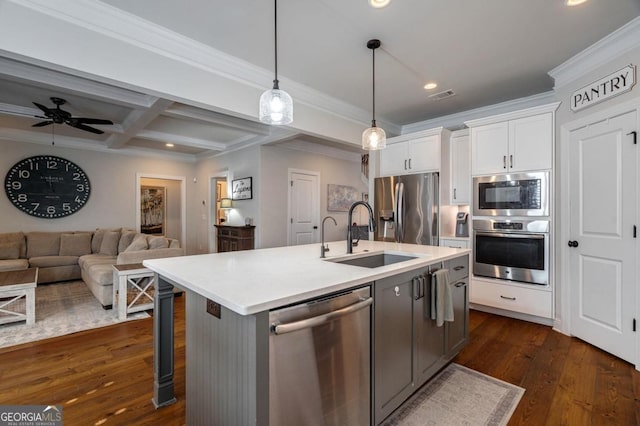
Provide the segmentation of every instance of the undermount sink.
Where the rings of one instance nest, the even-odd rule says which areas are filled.
[[[414,259],[417,257],[413,256],[387,253],[375,253],[365,256],[351,257],[332,260],[331,261],[337,263],[370,268],[376,268]]]

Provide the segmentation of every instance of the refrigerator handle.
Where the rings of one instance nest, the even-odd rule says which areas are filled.
[[[402,242],[404,238],[404,184],[400,182],[396,184],[395,193],[395,207],[396,211],[394,212],[396,223],[396,242]]]

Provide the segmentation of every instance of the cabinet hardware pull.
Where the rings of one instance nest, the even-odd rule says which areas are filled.
[[[454,200],[457,199],[456,190],[456,188],[454,188],[454,190],[453,194],[454,194],[453,196]]]
[[[412,158],[408,159],[408,168],[411,169],[411,159]]]
[[[396,296],[400,296],[400,290],[398,286],[396,286],[395,285],[394,290]]]
[[[465,268],[464,266],[460,265],[453,268],[454,271],[458,271]]]
[[[517,299],[514,297],[505,297],[507,296],[500,295],[501,298],[504,299],[514,301]]]
[[[503,158],[503,168],[506,169],[506,155],[504,155]]]
[[[513,155],[510,155],[510,168],[513,168]]]
[[[407,161],[405,158],[404,163],[404,170],[407,170]]]

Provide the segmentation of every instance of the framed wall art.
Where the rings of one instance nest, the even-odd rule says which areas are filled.
[[[343,185],[328,184],[327,195],[327,211],[348,211],[352,204],[360,199],[361,194],[359,190],[353,186]]]
[[[141,233],[156,235],[164,235],[166,226],[165,224],[166,216],[166,188],[159,186],[141,186],[140,203]]]
[[[243,200],[252,199],[252,177],[245,178],[232,180],[232,200]]]

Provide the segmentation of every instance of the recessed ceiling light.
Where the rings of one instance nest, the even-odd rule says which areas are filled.
[[[390,0],[369,0],[369,3],[372,7],[377,8],[381,8],[387,6],[390,2]]]
[[[170,148],[174,147],[174,144],[170,143],[166,143],[165,146]]]
[[[566,0],[565,3],[568,6],[576,6],[586,2],[588,0]]]
[[[430,82],[424,85],[424,87],[425,90],[431,90],[436,88],[437,87],[438,87],[437,83],[433,82]]]

